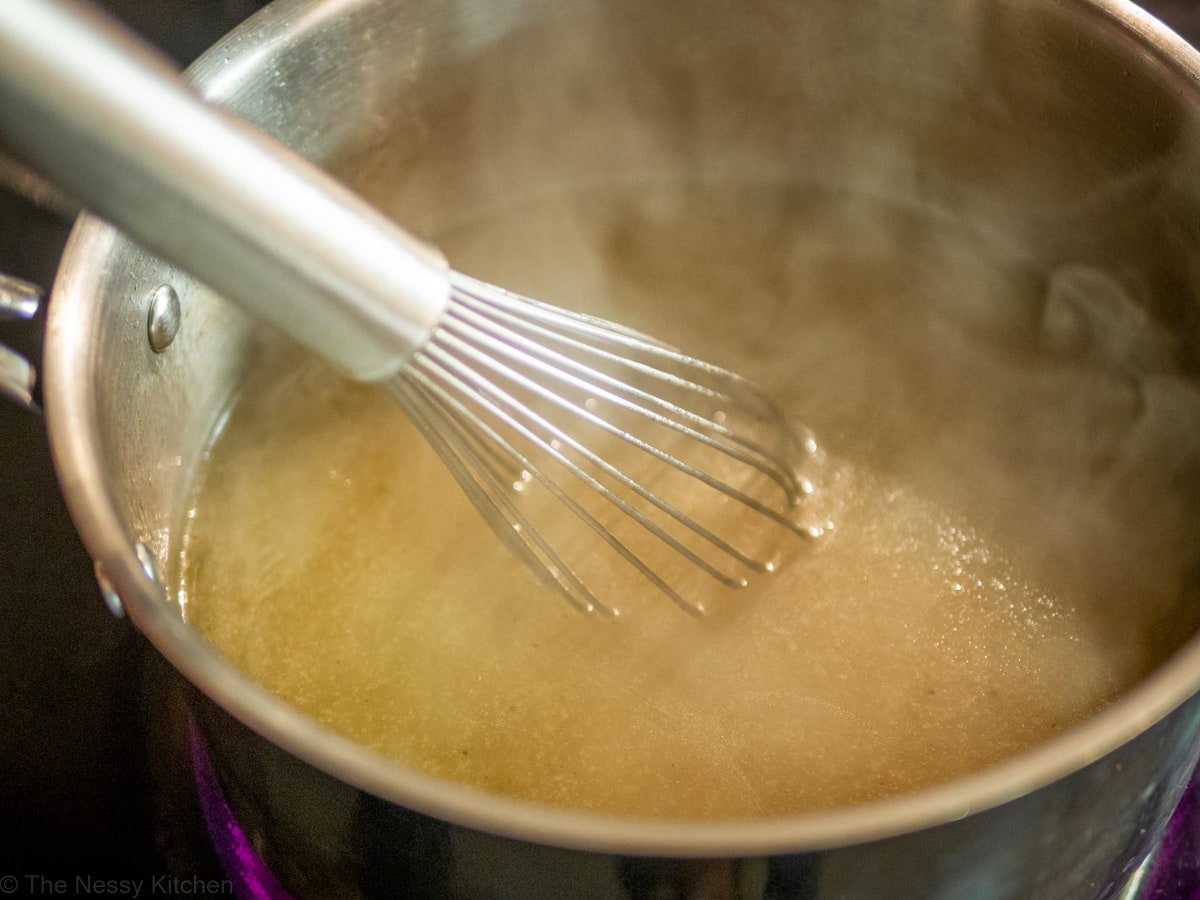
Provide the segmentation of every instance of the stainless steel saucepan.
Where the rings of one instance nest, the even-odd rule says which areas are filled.
[[[1043,254],[1047,267],[1096,258],[1170,298],[1152,310],[1191,358],[1190,378],[1200,371],[1200,57],[1152,18],[1120,0],[659,0],[279,0],[208,51],[188,72],[204,92],[332,170],[411,228],[431,235],[484,209],[542,194],[685,177],[842,190],[937,208]],[[1154,844],[1200,756],[1200,646],[1193,619],[1179,623],[1178,649],[1152,676],[1089,722],[1018,758],[933,789],[858,807],[758,821],[715,823],[622,820],[533,806],[451,784],[396,765],[314,723],[246,679],[184,622],[169,586],[193,467],[264,336],[247,319],[101,222],[84,215],[76,225],[54,287],[46,336],[44,400],[61,485],[106,593],[190,684],[192,708],[234,810],[270,865],[293,892],[318,896],[892,898],[1092,900],[1116,895]]]

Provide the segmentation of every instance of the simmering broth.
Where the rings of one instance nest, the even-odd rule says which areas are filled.
[[[1029,256],[922,212],[793,190],[670,185],[541,198],[464,222],[436,237],[458,268],[540,298],[572,305],[621,321],[754,378],[825,443],[811,514],[837,526],[812,546],[796,545],[784,571],[738,594],[715,594],[707,620],[692,621],[636,581],[616,581],[628,611],[616,625],[577,615],[500,547],[433,454],[381,390],[351,384],[287,348],[266,347],[206,460],[180,562],[185,616],[237,665],[315,719],[389,756],[439,776],[553,805],[646,817],[726,819],[781,814],[859,803],[940,782],[1018,753],[1084,720],[1138,680],[1189,632],[1180,625],[1194,553],[1176,534],[1193,513],[1162,464],[1200,415],[1194,389],[1170,374],[1175,348],[1156,345],[1151,321],[1134,367],[1090,326],[1113,306],[1135,302],[1103,271],[1067,269],[1047,281]],[[1171,411],[1148,418],[1146,397]]]

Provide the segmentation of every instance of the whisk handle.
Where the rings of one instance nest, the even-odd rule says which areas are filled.
[[[433,328],[449,296],[449,268],[439,252],[416,239],[322,171],[259,130],[200,98],[166,58],[95,11],[72,0],[0,0],[0,136],[88,207],[126,231],[145,246],[333,361],[352,376],[368,381],[394,374]]]

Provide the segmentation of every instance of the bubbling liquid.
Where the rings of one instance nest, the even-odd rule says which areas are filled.
[[[906,213],[747,190],[691,196],[641,191],[627,197],[545,198],[504,217],[481,219],[439,237],[460,268],[545,299],[564,300],[640,328],[755,379],[828,442],[810,513],[837,525],[814,545],[797,545],[783,570],[742,592],[716,592],[703,622],[689,618],[631,578],[630,612],[614,625],[575,613],[507,553],[383,390],[351,384],[287,349],[263,353],[204,466],[181,566],[186,617],[234,663],[279,696],[331,728],[414,768],[493,792],[574,809],[652,818],[725,819],[796,813],[863,802],[939,783],[1019,753],[1088,718],[1142,676],[1165,652],[1159,633],[1166,601],[1132,607],[1104,572],[1058,563],[1067,547],[1100,557],[1113,550],[1089,528],[1035,528],[1027,501],[1078,461],[1067,454],[1029,469],[1028,440],[1050,422],[1066,427],[1046,378],[1077,379],[1056,363],[1032,375],[1026,358],[1008,374],[953,384],[997,364],[937,318],[960,290],[994,293],[967,308],[966,329],[993,315],[1004,327],[987,327],[1002,355],[1025,281],[969,258],[964,235],[931,257],[912,254],[939,226]],[[1179,579],[1160,570],[1157,581],[1125,571],[1125,580],[1174,600]],[[986,400],[1021,402],[1026,418],[1005,424]],[[999,480],[1014,482],[997,504]]]

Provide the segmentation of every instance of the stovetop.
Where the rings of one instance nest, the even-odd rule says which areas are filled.
[[[0,894],[67,895],[86,893],[192,893],[204,882],[216,883],[215,893],[230,893],[214,852],[179,849],[207,829],[195,796],[175,781],[168,789],[153,770],[145,739],[146,680],[141,677],[148,646],[128,622],[111,617],[101,602],[89,560],[74,531],[56,485],[43,425],[35,415],[0,401],[0,687]],[[260,0],[98,0],[184,64],[259,6]],[[67,225],[0,190],[0,271],[49,286],[67,230]],[[1135,895],[1163,900],[1200,896],[1200,801],[1195,784],[1180,840],[1193,842],[1189,858],[1166,874],[1147,865],[1147,885],[1157,877],[1160,889]],[[1145,4],[1193,41],[1200,39],[1200,0],[1158,0]],[[37,362],[40,358],[41,315],[33,323],[0,325],[0,340]]]

